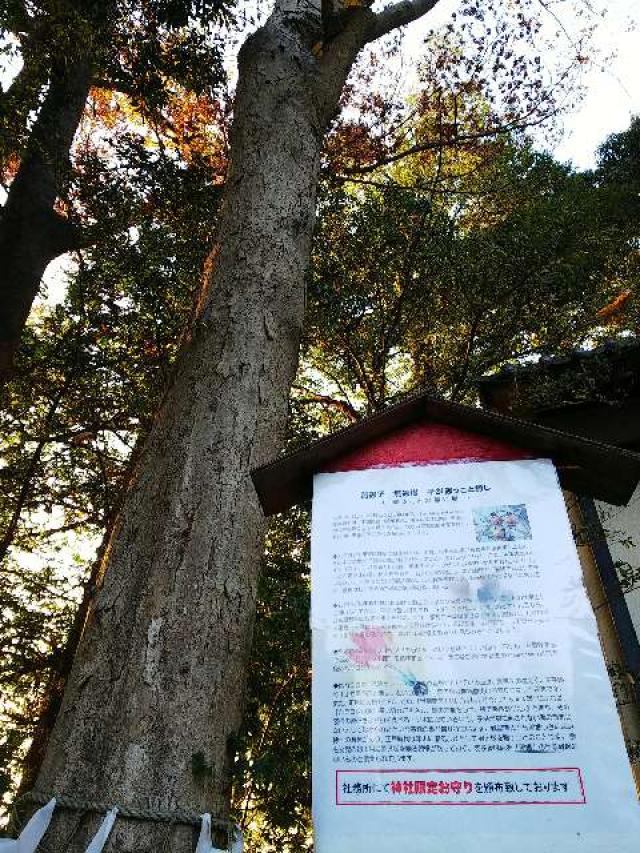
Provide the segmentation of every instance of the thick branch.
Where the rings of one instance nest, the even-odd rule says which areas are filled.
[[[326,127],[334,116],[345,81],[360,50],[371,39],[370,35],[374,26],[376,17],[367,7],[349,8],[344,28],[325,45],[324,53],[320,61],[316,81],[316,90],[323,123]]]
[[[0,300],[4,308],[0,321],[0,377],[8,371],[11,355],[17,346],[46,266],[57,256],[78,246],[78,236],[72,224],[55,212],[54,205],[64,186],[68,173],[70,148],[85,105],[92,77],[89,58],[81,58],[57,71],[52,79],[16,176],[10,187],[9,194],[0,218],[0,263],[3,273],[0,283]]]
[[[87,228],[85,229],[75,224],[68,219],[53,211],[48,226],[49,233],[48,240],[53,258],[57,257],[68,252],[80,249],[90,245],[93,241],[91,235],[91,229]]]
[[[372,41],[385,35],[395,29],[406,25],[420,18],[429,12],[439,0],[403,0],[388,6],[375,16],[375,20],[367,41]]]

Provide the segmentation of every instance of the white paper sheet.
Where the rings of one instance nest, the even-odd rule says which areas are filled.
[[[56,803],[56,799],[52,798],[47,804],[43,806],[34,813],[22,831],[18,839],[10,839],[6,838],[0,839],[0,853],[35,853],[39,843],[49,826]]]
[[[316,853],[440,853],[444,848],[459,853],[596,853],[636,853],[640,834],[640,812],[610,686],[555,470],[547,459],[390,468],[315,476],[312,537],[313,713],[313,803]]]

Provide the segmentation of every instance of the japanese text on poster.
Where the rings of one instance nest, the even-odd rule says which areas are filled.
[[[564,852],[614,849],[619,853],[635,851],[640,816],[619,724],[555,469],[546,459],[404,467],[318,475],[314,485],[312,563],[314,823],[317,853],[436,852],[445,836],[459,853],[513,851],[516,834],[519,853],[551,851],[560,843]]]

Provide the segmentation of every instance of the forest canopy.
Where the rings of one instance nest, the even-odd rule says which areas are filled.
[[[65,239],[46,243],[39,266],[64,252],[70,257],[60,297],[41,295],[11,345],[11,368],[0,392],[0,591],[3,619],[0,628],[0,786],[7,806],[19,785],[27,789],[40,763],[45,735],[55,717],[104,548],[154,418],[201,305],[229,163],[229,136],[234,104],[223,67],[223,50],[237,10],[228,3],[149,2],[26,4],[0,2],[5,51],[19,51],[24,66],[0,100],[0,165],[9,200],[18,176],[43,155],[38,123],[48,101],[81,79],[81,120],[49,181],[51,216],[64,221]],[[562,88],[542,78],[534,49],[513,55],[512,36],[534,45],[539,21],[525,2],[516,21],[478,19],[470,2],[460,13],[471,25],[431,35],[415,90],[398,94],[391,71],[397,45],[372,50],[351,76],[323,147],[300,364],[290,397],[286,443],[293,448],[382,408],[398,395],[421,386],[453,400],[475,402],[477,378],[499,367],[637,334],[640,218],[640,119],[602,144],[594,170],[578,171],[535,148],[527,130],[558,113]],[[310,845],[309,758],[308,516],[303,506],[270,523],[259,585],[256,623],[244,724],[233,745],[233,815],[249,838],[249,849],[303,851]],[[481,39],[491,78],[462,50],[467,39]],[[207,774],[206,761],[194,750],[193,774]]]

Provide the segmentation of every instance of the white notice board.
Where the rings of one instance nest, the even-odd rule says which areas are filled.
[[[580,567],[555,469],[548,459],[400,467],[317,475],[314,482],[312,541],[313,715],[313,804],[316,853],[581,853],[637,853],[640,843],[640,812],[592,612],[582,586]]]

